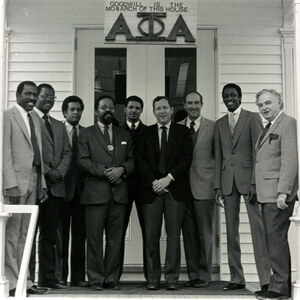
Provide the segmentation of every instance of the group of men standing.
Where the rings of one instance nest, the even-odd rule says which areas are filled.
[[[71,284],[79,286],[89,286],[97,291],[107,288],[118,290],[124,258],[124,241],[133,201],[136,205],[143,238],[143,252],[144,272],[148,290],[159,290],[162,273],[159,244],[163,217],[167,236],[167,244],[164,271],[167,290],[177,290],[180,271],[180,234],[182,230],[189,280],[184,286],[199,288],[208,287],[211,281],[213,238],[213,227],[215,215],[215,205],[224,206],[227,232],[228,260],[231,278],[223,290],[233,290],[245,288],[238,229],[239,225],[240,197],[244,197],[250,225],[255,258],[261,289],[256,294],[260,299],[287,297],[291,294],[290,261],[287,234],[298,188],[298,160],[296,136],[296,120],[284,114],[281,96],[274,90],[262,90],[256,96],[256,103],[262,116],[269,122],[264,131],[260,115],[241,108],[242,91],[237,84],[229,84],[223,87],[222,98],[229,112],[216,122],[207,119],[201,115],[203,96],[194,90],[185,96],[183,105],[188,116],[178,124],[172,122],[173,107],[166,96],[158,96],[153,101],[153,113],[158,123],[150,126],[143,124],[140,119],[144,104],[141,98],[134,96],[127,97],[125,105],[126,122],[120,126],[113,125],[115,108],[113,99],[105,94],[95,101],[95,124],[84,129],[78,125],[84,106],[80,98],[72,96],[65,99],[61,110],[66,120],[65,125],[48,115],[54,104],[55,94],[53,87],[44,83],[37,88],[33,82],[20,83],[17,92],[17,105],[4,113],[4,194],[6,204],[39,204],[39,286],[28,285],[29,293],[45,293],[47,288],[65,289],[68,273],[68,252],[70,225],[72,234],[71,257]],[[13,295],[18,274],[20,254],[13,256],[14,250],[23,251],[26,234],[25,219],[17,222],[8,221],[7,228],[6,276],[10,279],[10,290]],[[87,282],[85,278],[85,238],[87,242]],[[34,250],[30,272],[32,282],[34,282]],[[103,254],[103,235],[104,231],[106,240],[105,249]]]

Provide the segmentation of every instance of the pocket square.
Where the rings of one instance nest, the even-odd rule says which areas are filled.
[[[269,139],[269,145],[273,139],[274,140],[275,140],[279,138],[279,135],[277,134],[270,134]]]
[[[127,143],[127,141],[123,141],[122,140],[121,145],[126,145]]]

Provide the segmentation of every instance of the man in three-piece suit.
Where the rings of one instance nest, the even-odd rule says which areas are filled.
[[[183,105],[189,117],[178,123],[187,126],[190,130],[193,142],[193,158],[190,170],[190,182],[193,199],[187,204],[187,208],[183,222],[182,229],[189,282],[185,283],[185,287],[195,287],[197,288],[206,287],[210,284],[211,276],[213,241],[213,227],[215,211],[214,190],[214,171],[215,167],[214,150],[213,146],[215,122],[201,116],[201,111],[203,104],[203,100],[202,95],[197,92],[191,92],[186,95]]]
[[[43,167],[41,133],[40,121],[30,114],[37,100],[37,88],[34,82],[28,81],[24,81],[18,85],[16,93],[16,105],[8,110],[4,111],[3,134],[3,188],[4,204],[9,204],[34,205],[39,201],[45,200],[46,196],[46,185],[43,174]],[[14,296],[27,234],[30,219],[30,215],[26,214],[13,214],[8,220],[6,225],[5,264],[5,275],[9,281],[10,296]],[[40,293],[45,291],[39,291],[32,288],[33,282],[29,280],[27,287],[29,293]]]
[[[143,242],[143,261],[144,275],[147,280],[147,271],[145,243],[145,230],[143,213],[142,208],[142,202],[139,198],[137,193],[138,187],[141,183],[140,184],[140,179],[135,170],[127,177],[128,189],[128,203],[124,223],[124,233],[122,246],[121,253],[121,265],[120,276],[121,278],[123,267],[125,244],[125,238],[128,225],[132,209],[133,200],[135,201],[139,222],[141,229],[142,236]],[[137,136],[142,130],[146,125],[140,120],[140,116],[143,110],[144,105],[143,101],[140,97],[136,96],[129,96],[126,100],[124,104],[124,110],[126,118],[126,122],[120,126],[127,130],[130,134],[132,138],[133,145],[134,147]]]
[[[222,93],[223,100],[229,112],[216,122],[214,139],[216,168],[215,169],[215,181],[216,201],[218,205],[225,208],[225,212],[227,235],[228,261],[230,270],[230,282],[223,290],[233,290],[245,288],[245,280],[241,263],[241,254],[239,236],[239,224],[240,198],[243,194],[248,215],[251,231],[252,241],[254,248],[254,253],[258,274],[262,290],[267,289],[270,275],[270,267],[267,252],[267,248],[265,236],[259,204],[255,200],[255,186],[253,169],[255,161],[254,158],[254,148],[258,137],[262,130],[262,124],[260,116],[255,113],[240,108],[242,93],[240,87],[235,84],[231,83],[224,86]]]
[[[85,280],[85,244],[86,240],[85,221],[85,215],[84,206],[80,204],[80,197],[83,187],[83,175],[79,170],[77,164],[77,144],[79,132],[84,128],[79,124],[84,107],[82,99],[74,95],[64,98],[62,105],[62,112],[65,118],[65,127],[72,150],[72,158],[69,169],[65,177],[66,193],[61,205],[61,222],[59,228],[59,234],[58,238],[61,245],[60,250],[55,252],[60,256],[57,257],[59,266],[60,274],[55,275],[60,276],[59,280],[61,284],[66,285],[69,271],[69,247],[71,252],[70,261],[71,285],[75,286],[84,287],[90,286]],[[70,228],[71,230],[71,242],[70,239]]]
[[[298,182],[298,162],[297,139],[297,131],[296,120],[283,112],[283,103],[280,94],[272,89],[265,89],[256,94],[256,103],[262,116],[269,122],[260,136],[256,144],[255,183],[256,181],[257,199],[261,205],[263,221],[267,239],[268,253],[272,270],[268,291],[256,293],[259,299],[279,299],[291,297],[291,269],[290,254],[288,242],[288,231],[293,210],[297,198]]]
[[[81,130],[78,142],[78,163],[85,173],[84,187],[81,198],[81,203],[85,205],[86,221],[87,245],[87,270],[89,282],[94,290],[99,291],[106,287],[116,290],[120,289],[119,285],[120,265],[120,253],[122,242],[124,229],[124,221],[128,199],[128,189],[126,180],[126,176],[130,174],[134,167],[132,141],[130,135],[126,130],[112,125],[112,121],[115,110],[114,102],[110,96],[102,95],[95,103],[95,111],[97,118],[97,124]],[[105,257],[103,257],[103,233],[104,229],[106,238]]]
[[[191,165],[193,148],[192,141],[189,131],[185,126],[172,123],[171,120],[173,109],[168,98],[163,96],[158,96],[153,101],[153,111],[157,120],[157,124],[144,128],[139,136],[135,146],[135,155],[138,174],[141,178],[141,183],[139,189],[139,196],[143,203],[143,211],[145,223],[147,266],[147,290],[157,290],[159,286],[161,274],[160,249],[159,243],[161,232],[162,222],[162,218],[164,214],[167,236],[167,244],[165,264],[165,279],[168,290],[177,290],[180,270],[180,234],[182,222],[186,207],[186,203],[189,197],[191,197],[189,184],[188,171]]]
[[[72,154],[67,134],[63,123],[50,116],[49,112],[52,108],[55,102],[55,92],[52,86],[46,83],[38,85],[38,99],[33,113],[40,120],[42,132],[43,157],[45,178],[48,189],[48,200],[40,204],[39,225],[39,273],[38,282],[40,286],[58,289],[65,289],[66,287],[59,284],[55,276],[55,250],[57,238],[57,232],[61,203],[66,194],[66,190],[64,178],[67,173],[71,160]],[[31,271],[31,276],[34,276],[34,265],[31,261],[32,266]]]

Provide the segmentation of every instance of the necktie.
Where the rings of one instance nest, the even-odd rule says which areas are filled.
[[[46,127],[52,139],[52,141],[54,141],[54,137],[51,125],[48,118],[48,115],[45,114],[43,117],[45,124]]]
[[[72,149],[73,157],[76,161],[77,155],[77,142],[78,140],[77,129],[74,125],[73,127],[72,138]]]
[[[159,172],[164,175],[166,172],[166,155],[167,137],[167,127],[163,126],[159,127],[162,129],[161,140],[160,156],[159,161]]]
[[[234,115],[235,115],[234,113],[230,113],[229,116],[229,127],[231,134],[233,134],[235,126],[235,120]]]
[[[131,126],[131,131],[132,129],[133,133],[136,128],[135,123],[132,123]]]
[[[40,164],[40,153],[35,133],[34,124],[31,116],[29,113],[27,114],[29,121],[31,137],[31,140],[33,148],[34,154],[33,165],[35,166],[39,166]]]
[[[194,130],[195,123],[193,120],[190,124],[190,131],[191,135],[195,133],[195,128]]]
[[[111,145],[110,138],[108,131],[109,127],[106,125],[104,128],[104,136],[105,142],[108,144],[106,145]]]
[[[261,136],[260,134],[258,145],[260,145],[263,139],[267,133],[270,127],[271,127],[271,123],[269,122],[265,127],[263,130]]]

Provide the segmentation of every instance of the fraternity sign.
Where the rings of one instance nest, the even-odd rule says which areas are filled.
[[[197,22],[196,13],[197,13],[196,0],[175,1],[169,1],[165,0],[159,1],[148,0],[136,1],[130,1],[126,0],[120,1],[114,1],[106,0],[105,5],[105,43],[156,43],[163,44],[167,43],[178,44],[192,44],[196,42],[196,27]]]

